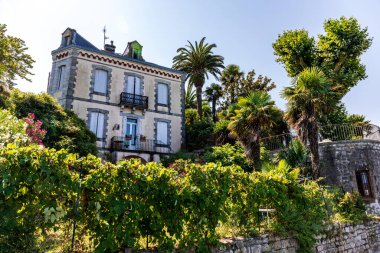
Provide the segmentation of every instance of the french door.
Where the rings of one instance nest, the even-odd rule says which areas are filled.
[[[133,118],[130,118],[126,117],[125,120],[124,129],[124,133],[125,137],[129,140],[130,145],[134,146],[136,145],[137,129],[137,119]]]

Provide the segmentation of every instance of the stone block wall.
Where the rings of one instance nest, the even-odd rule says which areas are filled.
[[[369,221],[357,225],[353,225],[348,223],[344,224],[337,224],[328,226],[322,234],[316,237],[316,243],[313,248],[313,252],[318,253],[373,253],[380,252],[380,222],[374,221]],[[216,251],[218,253],[268,253],[270,252],[293,253],[297,252],[298,244],[294,238],[286,237],[279,237],[267,235],[263,235],[263,236],[256,238],[223,240],[224,248]]]
[[[371,188],[373,194],[373,198],[368,200],[369,203],[380,203],[380,141],[372,140],[353,140],[351,141],[341,141],[321,143],[319,147],[321,171],[321,176],[324,177],[327,184],[337,185],[347,192],[358,191],[355,173],[359,170],[368,170],[369,172]]]

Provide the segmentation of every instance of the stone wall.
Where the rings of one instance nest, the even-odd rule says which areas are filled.
[[[337,224],[328,226],[322,234],[316,237],[316,243],[313,248],[313,252],[318,253],[373,253],[380,252],[380,222],[374,221],[369,221],[362,224],[356,225],[352,225],[348,223],[344,224]],[[215,251],[219,253],[267,253],[271,252],[292,253],[297,252],[298,244],[296,240],[292,238],[280,237],[264,235],[258,238],[244,239],[223,240],[224,249]]]
[[[358,189],[355,173],[359,170],[368,170],[370,178],[370,184],[373,195],[373,199],[366,199],[370,203],[380,203],[380,141],[372,140],[353,140],[351,141],[341,141],[320,143],[320,150],[321,176],[325,178],[327,184],[337,185],[347,192],[357,191]]]

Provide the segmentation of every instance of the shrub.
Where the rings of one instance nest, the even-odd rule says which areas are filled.
[[[252,170],[252,166],[249,163],[244,154],[244,151],[242,147],[238,141],[237,143],[233,145],[229,144],[226,144],[222,146],[215,146],[207,150],[203,156],[204,161],[210,163],[210,162],[219,163],[223,166],[227,166],[236,165],[240,166],[243,170],[248,171]]]
[[[365,219],[366,215],[366,208],[364,202],[362,198],[358,192],[346,192],[343,196],[339,201],[337,206],[337,210],[340,217],[345,221],[356,223]]]
[[[0,109],[0,149],[6,147],[8,143],[13,143],[18,146],[26,146],[29,141],[29,138],[25,131],[26,127],[26,123],[18,119],[12,115],[9,111]]]
[[[191,152],[191,150],[200,149],[204,148],[209,145],[210,141],[212,144],[212,138],[211,141],[213,130],[213,123],[210,119],[204,118],[200,120],[198,120],[189,125],[186,125],[186,131],[187,147]]]
[[[87,128],[86,123],[73,112],[65,109],[60,105],[49,95],[45,93],[37,94],[22,92],[16,89],[12,89],[11,95],[5,104],[7,105],[7,109],[11,111],[14,115],[20,119],[28,117],[28,113],[33,113],[43,124],[43,129],[45,129],[47,133],[44,139],[44,145],[47,147],[54,148],[58,150],[63,148],[72,153],[77,153],[82,156],[86,156],[88,154],[97,154],[96,141],[96,136]]]

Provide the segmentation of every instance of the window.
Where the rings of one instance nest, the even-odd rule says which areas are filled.
[[[108,74],[108,72],[104,70],[97,69],[95,73],[94,90],[94,92],[105,94],[107,93]]]
[[[157,103],[161,105],[168,105],[168,84],[158,83],[157,92]]]
[[[137,119],[133,118],[128,118],[127,117],[126,122],[125,136],[130,138],[130,143],[131,145],[135,145],[136,144],[137,130]]]
[[[359,193],[364,197],[372,197],[372,195],[369,178],[369,174],[367,170],[356,171],[356,177],[358,189]]]
[[[91,112],[90,117],[90,130],[96,135],[98,140],[103,140],[104,138],[104,129],[105,117],[104,113],[96,112]]]
[[[160,145],[167,145],[168,143],[168,124],[169,123],[165,122],[158,121],[157,124],[157,144]]]
[[[139,77],[133,76],[128,76],[127,81],[127,88],[126,92],[132,94],[141,95],[141,79]]]
[[[57,89],[59,90],[61,87],[63,80],[65,68],[65,65],[63,65],[59,67],[58,70],[58,80]]]

